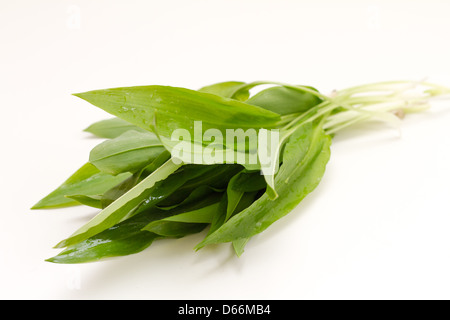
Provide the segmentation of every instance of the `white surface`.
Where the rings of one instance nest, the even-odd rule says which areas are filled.
[[[236,80],[270,80],[313,85],[326,93],[336,88],[378,81],[429,77],[430,81],[450,85],[449,1],[242,1],[232,0],[210,1],[62,1],[3,1],[0,5],[0,78],[2,155],[1,159],[0,298],[5,299],[298,299],[450,299],[450,198],[449,139],[450,101],[426,113],[409,117],[404,121],[401,138],[395,130],[382,126],[353,130],[336,138],[332,148],[332,157],[323,181],[316,191],[288,216],[251,240],[240,260],[234,257],[228,245],[212,247],[195,253],[192,248],[202,237],[197,235],[178,240],[158,242],[141,254],[100,263],[70,266],[47,263],[43,260],[57,253],[52,246],[70,234],[94,214],[95,210],[80,208],[32,212],[27,209],[59,184],[87,160],[88,152],[98,141],[81,132],[88,124],[110,116],[69,94],[75,92],[118,86],[161,84],[194,88],[219,81]]]

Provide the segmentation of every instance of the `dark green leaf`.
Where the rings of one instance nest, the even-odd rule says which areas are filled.
[[[258,191],[266,188],[266,182],[263,175],[258,171],[249,171],[245,170],[237,174],[232,184],[232,188],[237,191],[249,192]]]
[[[141,199],[140,204],[135,213],[139,213],[145,211],[159,204],[163,207],[163,200],[167,200],[164,204],[164,206],[172,206],[179,203],[177,197],[170,197],[175,191],[177,193],[183,190],[186,185],[192,180],[196,180],[198,178],[202,178],[209,173],[211,173],[217,168],[214,166],[185,165],[176,172],[162,181],[156,184],[148,194],[147,196],[139,198]],[[189,191],[188,195],[195,189],[187,188]],[[181,201],[185,199],[184,197]]]
[[[188,197],[192,196],[195,190],[204,187],[214,190],[220,190],[225,189],[230,178],[236,173],[243,169],[238,165],[212,165],[208,166],[192,165],[188,165],[185,167],[189,170],[194,170],[191,177],[178,189],[169,196],[158,203],[158,207],[171,207],[175,205],[178,205],[184,201],[186,201]]]
[[[197,202],[202,199],[214,193],[222,191],[222,190],[212,188],[206,185],[203,185],[193,190],[184,200],[180,202],[176,201],[174,205],[170,198],[170,197],[166,199],[167,203],[172,203],[171,205],[166,206],[162,205],[158,205],[158,208],[165,210],[170,210],[176,207],[193,203]],[[180,193],[178,189],[176,193]]]

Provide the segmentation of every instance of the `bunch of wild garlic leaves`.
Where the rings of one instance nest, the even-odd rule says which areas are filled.
[[[116,117],[92,124],[86,131],[105,139],[90,152],[89,161],[54,191],[37,203],[32,209],[58,208],[79,205],[90,206],[101,210],[94,218],[55,246],[64,249],[61,253],[47,260],[56,263],[81,263],[137,253],[150,246],[154,240],[168,238],[179,238],[206,230],[204,239],[194,248],[199,249],[210,244],[230,242],[238,256],[242,255],[245,246],[251,237],[261,232],[294,209],[320,182],[330,157],[330,146],[335,133],[353,124],[375,119],[397,124],[404,114],[425,110],[428,106],[430,98],[449,93],[449,89],[431,83],[401,81],[370,84],[354,87],[324,95],[312,87],[264,81],[248,83],[232,81],[214,84],[197,90],[158,85],[117,88],[74,94]],[[264,88],[252,95],[251,90],[260,86]]]

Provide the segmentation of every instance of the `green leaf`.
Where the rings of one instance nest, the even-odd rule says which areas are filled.
[[[68,248],[58,255],[52,258],[47,259],[46,261],[55,263],[68,264],[84,263],[97,261],[101,259],[134,254],[142,251],[151,245],[154,240],[161,236],[145,231],[132,235],[127,235],[120,239],[113,239],[113,241],[103,233],[99,235],[89,239]]]
[[[294,89],[282,86],[276,86],[274,87],[268,88],[259,92],[246,101],[246,103],[258,106],[281,115],[286,115],[296,113],[301,113],[306,111],[323,101],[315,95],[308,92]]]
[[[179,203],[185,199],[193,190],[186,186],[193,186],[190,182],[190,180],[196,180],[197,178],[204,179],[205,175],[214,171],[215,166],[185,165],[179,170],[156,185],[146,197],[143,197],[141,202],[135,213],[139,213],[147,210],[159,204],[159,205],[172,206]],[[179,193],[183,193],[181,200],[175,195]],[[182,192],[187,190],[187,193]]]
[[[149,132],[126,121],[119,118],[112,118],[110,119],[102,120],[95,123],[91,125],[87,128],[84,131],[92,134],[100,138],[104,138],[111,139],[116,138],[128,131],[132,130],[140,132]]]
[[[213,194],[195,203],[190,203],[176,207],[167,212],[167,217],[151,222],[142,229],[166,237],[181,237],[188,234],[200,232],[205,228],[207,224],[211,222],[218,208],[221,198],[221,194]]]
[[[160,236],[167,237],[181,238],[189,234],[197,233],[203,230],[208,224],[192,223],[185,223],[169,221],[162,220],[148,225],[144,230],[146,230],[156,234]]]
[[[166,237],[181,237],[193,233],[197,233],[201,231],[206,227],[208,223],[212,222],[214,216],[219,206],[218,202],[214,203],[214,204],[198,209],[176,215],[172,215],[166,218],[152,222],[147,225],[142,229]],[[219,200],[220,198],[215,197]]]
[[[131,189],[149,175],[155,171],[170,159],[170,154],[168,151],[164,151],[151,163],[145,167],[140,171],[134,174],[127,179],[122,182],[111,189],[104,193],[101,201],[102,203],[102,208],[105,208],[113,202],[119,198]]]
[[[261,190],[266,188],[266,182],[263,175],[258,171],[250,171],[244,170],[234,177],[232,185],[233,190],[247,192],[252,192]]]
[[[171,216],[163,219],[165,221],[169,221],[189,223],[211,223],[216,212],[219,206],[219,202],[214,203],[214,204],[195,210],[190,211],[176,215]],[[221,200],[219,198],[215,197],[217,200]]]
[[[261,91],[246,101],[247,103],[255,105],[280,114],[281,115],[287,115],[297,113],[301,113],[306,111],[318,104],[323,100],[313,93],[318,91],[311,87],[290,87],[279,85]],[[278,197],[278,193],[275,187],[274,173],[276,172],[279,165],[279,156],[284,140],[282,137],[279,143],[271,154],[274,154],[271,165],[262,169],[267,185],[267,195],[273,200]],[[271,145],[267,143],[269,153]],[[273,133],[268,132],[269,135]]]
[[[46,260],[50,262],[70,264],[75,263],[81,263],[97,261],[106,258],[128,255],[140,252],[149,246],[159,236],[155,234],[145,231],[140,231],[144,226],[156,219],[161,219],[164,215],[159,212],[146,212],[146,213],[135,216],[104,231],[96,235],[78,243],[70,246],[54,257]]]
[[[214,216],[212,220],[208,231],[207,236],[213,233],[218,229],[224,224],[227,212],[228,200],[226,192],[222,197],[219,203],[219,205]],[[194,249],[198,250],[197,245]]]
[[[167,178],[170,179],[176,179],[177,187],[176,192],[172,192],[169,196],[160,201],[157,205],[161,208],[168,208],[177,206],[186,201],[190,202],[189,197],[197,197],[196,193],[201,192],[204,187],[203,191],[207,192],[208,190],[213,191],[225,189],[229,180],[234,174],[242,169],[242,167],[238,165],[212,165],[208,166],[194,165],[187,165],[183,168],[185,174]],[[152,205],[151,202],[142,205],[141,210]]]
[[[85,240],[103,231],[128,218],[134,213],[133,210],[146,199],[150,197],[155,189],[153,188],[157,182],[165,179],[177,170],[182,165],[176,165],[170,160],[114,202],[104,209],[90,221],[79,229],[68,238],[60,242],[56,247],[60,248],[72,245]]]
[[[233,241],[250,237],[265,230],[274,222],[287,214],[305,198],[308,194],[312,192],[319,183],[325,171],[325,168],[330,156],[330,148],[331,140],[329,136],[325,135],[321,127],[307,123],[298,128],[290,138],[285,147],[282,166],[275,179],[275,184],[280,196],[275,200],[271,200],[266,193],[246,209],[235,215],[218,229],[201,242],[198,247],[210,244]]]
[[[196,147],[192,147],[185,158],[179,158],[179,154],[174,154],[174,148],[181,142],[173,137],[174,133],[178,139],[180,131],[189,136],[185,142],[190,145],[194,142],[198,142],[198,133],[196,129],[196,123],[201,123],[200,134],[200,141],[206,132],[211,133],[210,129],[224,137],[228,130],[234,129],[247,133],[247,130],[252,130],[252,134],[256,134],[260,128],[276,128],[280,123],[281,119],[280,115],[256,106],[233,99],[224,98],[218,95],[181,88],[162,86],[142,86],[140,87],[117,88],[102,90],[98,90],[77,94],[75,95],[126,121],[148,130],[156,132],[162,143],[172,154],[173,158],[177,158],[183,162],[190,163],[205,164],[203,157],[195,157]],[[251,153],[246,150],[240,152],[244,155],[244,160],[235,154],[236,149],[233,140],[231,144],[232,162],[241,163],[246,161],[245,156]],[[206,164],[230,162],[229,157],[220,159],[214,159]],[[251,150],[255,151],[257,141],[252,141],[253,145]],[[245,90],[241,87],[240,91]]]
[[[38,202],[32,209],[44,209],[66,207],[68,206],[79,205],[79,202],[65,196],[82,195],[95,195],[102,194],[127,178],[132,174],[126,173],[115,176],[101,172],[94,165],[87,163],[76,172],[67,180],[54,191]]]
[[[82,227],[67,239],[60,242],[56,247],[63,247],[75,244],[88,238],[132,216],[148,210],[165,200],[173,193],[184,185],[190,180],[194,180],[208,172],[212,172],[218,169],[214,166],[186,165],[180,168],[181,165],[175,164],[170,160],[155,171],[130,190],[108,206],[88,223]],[[227,169],[233,169],[233,167]]]
[[[241,175],[241,173],[239,173],[232,178],[231,178],[227,188],[227,203],[228,201],[225,219],[226,222],[231,216],[235,210],[245,192],[240,190],[236,190],[236,181]]]
[[[267,184],[266,192],[270,199],[275,200],[278,196],[278,194],[275,185],[275,175],[279,169],[280,157],[280,153],[285,139],[279,135],[279,132],[268,131],[266,136],[267,142],[264,149],[262,146],[258,148],[258,154],[260,159],[266,156],[261,156],[261,155],[270,154],[270,162],[266,165],[261,167],[261,171]],[[273,141],[277,142],[274,144],[270,143]]]
[[[148,130],[155,131],[166,148],[171,152],[173,157],[178,157],[173,153],[173,149],[180,141],[171,137],[174,133],[178,139],[181,129],[183,135],[189,135],[187,143],[198,141],[198,132],[196,124],[201,123],[200,134],[200,141],[204,133],[211,129],[225,137],[226,131],[233,129],[244,131],[253,130],[255,135],[260,128],[276,128],[281,119],[280,115],[261,108],[232,99],[223,98],[217,95],[181,88],[162,86],[145,86],[139,87],[120,88],[92,91],[75,95],[129,122]],[[179,159],[186,163],[192,163],[205,164],[202,157],[198,162],[196,157],[192,158],[189,152],[188,158]],[[224,163],[223,158],[217,162],[207,163]],[[195,153],[197,148],[191,148],[190,151]]]
[[[258,192],[254,191],[255,192],[246,192],[242,197],[238,205],[233,213],[234,215],[248,208],[255,200],[256,197],[257,199]],[[246,245],[250,238],[242,238],[232,241],[232,243],[233,247],[237,256],[239,257],[243,254],[245,246]]]
[[[95,208],[102,209],[102,201],[101,203],[102,196],[100,195],[94,195],[90,196],[86,195],[74,195],[70,196],[66,196],[67,198],[72,199],[78,202],[83,205],[89,206]]]
[[[224,128],[250,128],[275,127],[280,118],[278,114],[232,99],[223,98],[216,95],[183,88],[164,86],[137,86],[91,91],[75,95],[112,114],[128,122],[150,131],[154,124],[156,113],[163,115],[168,119],[172,119],[171,123],[159,123],[159,134],[170,137],[172,131],[178,128],[190,129],[193,121],[202,121],[206,127],[219,129]]]
[[[203,185],[193,190],[185,199],[180,202],[176,201],[176,202],[177,203],[173,204],[173,199],[168,198],[166,201],[172,204],[167,206],[162,205],[158,205],[158,209],[159,208],[163,210],[170,210],[179,206],[185,205],[197,202],[213,193],[222,191],[222,190],[211,188],[211,187],[207,185]],[[179,190],[177,190],[177,193],[179,193]]]
[[[156,159],[165,149],[155,135],[149,132],[144,133],[131,130],[124,133],[120,136],[111,140],[106,140],[92,149],[89,160],[93,164],[100,170],[107,173],[115,175],[125,172],[136,172],[140,170],[145,166]]]
[[[232,243],[234,249],[237,256],[239,257],[243,254],[244,250],[245,247],[249,240],[249,238],[241,238],[243,239],[234,240]]]
[[[232,81],[222,82],[207,86],[201,88],[197,91],[218,95],[225,98],[233,98],[237,100],[243,101],[247,100],[250,94],[248,90],[238,90],[246,83],[242,82]]]
[[[139,183],[139,174],[134,174],[122,182],[105,192],[102,197],[101,201],[102,209],[106,208],[108,206],[130,190]]]
[[[202,219],[207,219],[205,213],[202,213],[202,208],[207,208],[213,205],[220,199],[216,196],[212,196],[201,200],[197,202],[182,206],[168,211],[153,207],[111,227],[93,236],[78,243],[69,246],[58,255],[46,261],[57,263],[80,263],[96,261],[106,258],[133,254],[141,251],[150,246],[153,241],[162,236],[151,232],[143,230],[149,224],[171,216],[180,216],[183,220],[183,214],[196,211],[201,213]],[[189,224],[171,221],[167,221],[167,223],[159,227],[159,232],[171,237],[181,237],[188,234],[201,231],[206,225],[201,223]],[[185,221],[189,216],[184,216]]]
[[[212,219],[209,231],[206,238],[211,234],[212,234],[218,229],[227,221],[228,217],[229,207],[232,207],[232,214],[238,213],[245,209],[253,203],[257,194],[256,190],[255,192],[246,192],[236,197],[229,198],[226,192],[225,193],[219,203],[215,213]],[[200,249],[202,246],[202,242],[194,248],[197,250]]]

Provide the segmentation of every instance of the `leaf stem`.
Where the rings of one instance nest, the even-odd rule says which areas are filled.
[[[392,81],[388,82],[382,82],[353,87],[335,92],[333,96],[312,108],[306,112],[297,116],[282,128],[288,132],[292,132],[291,128],[297,128],[299,124],[312,121],[328,113],[324,126],[327,133],[334,133],[358,122],[369,120],[375,118],[398,125],[400,120],[396,113],[406,114],[426,110],[429,106],[429,100],[438,96],[442,96],[450,93],[450,89],[443,86],[433,84],[421,81],[416,82],[406,81]],[[422,87],[417,93],[411,94],[407,92],[420,86]],[[331,113],[338,108],[342,108],[343,110],[333,114]]]

